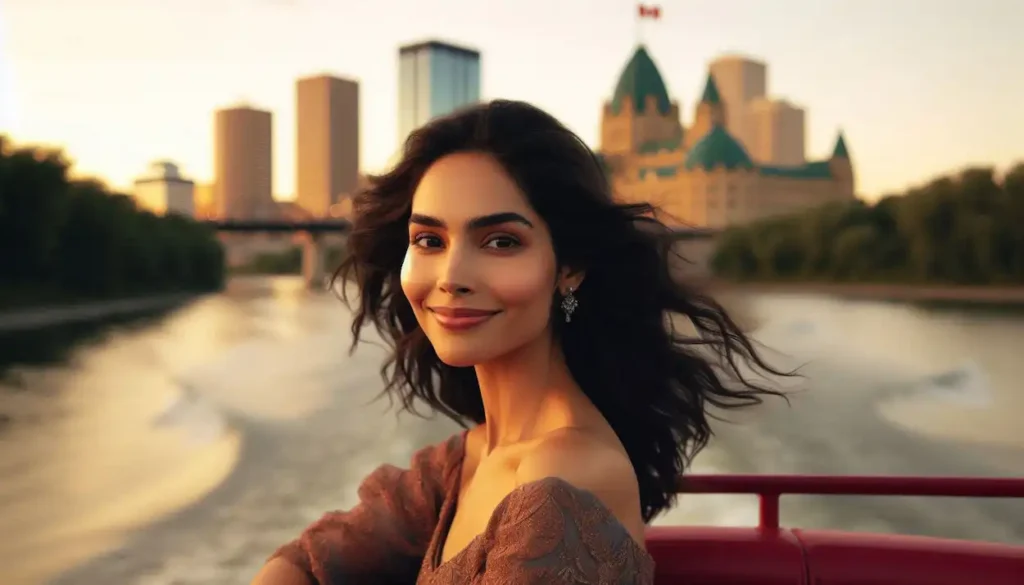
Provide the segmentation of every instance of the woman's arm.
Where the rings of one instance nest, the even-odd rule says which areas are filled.
[[[301,569],[291,562],[282,557],[274,557],[263,566],[252,581],[250,585],[315,585],[314,577]]]
[[[304,530],[300,537],[278,549],[253,581],[253,585],[334,585],[348,583],[393,583],[415,578],[438,520],[438,513],[445,496],[447,475],[454,457],[461,452],[461,436],[456,436],[442,444],[426,448],[415,454],[409,469],[405,470],[389,465],[381,466],[365,479],[359,489],[359,503],[350,510],[330,512]]]

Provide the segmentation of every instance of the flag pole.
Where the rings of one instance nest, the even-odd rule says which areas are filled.
[[[645,19],[659,20],[661,15],[661,10],[660,6],[654,5],[649,6],[641,3],[637,7],[637,12],[635,13],[636,23],[635,31],[636,41],[638,45],[642,45],[644,41],[644,30],[643,26]]]
[[[634,14],[635,22],[635,43],[637,47],[642,46],[643,42],[642,33],[643,12],[644,8],[641,3],[635,10]]]

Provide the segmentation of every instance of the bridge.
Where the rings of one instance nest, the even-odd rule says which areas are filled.
[[[346,233],[351,227],[351,223],[343,219],[325,219],[321,220],[288,221],[280,220],[215,220],[202,222],[220,232],[248,232],[271,233],[295,232],[316,234],[331,233]]]
[[[209,220],[202,223],[222,233],[268,233],[272,234],[289,233],[303,234],[302,243],[302,276],[307,285],[314,288],[323,288],[327,273],[325,263],[326,251],[322,241],[325,234],[346,234],[351,228],[351,224],[348,220],[331,218],[333,219],[315,219],[298,221],[276,220]]]
[[[305,281],[310,287],[322,287],[326,276],[325,251],[322,242],[324,234],[346,234],[351,228],[351,224],[348,220],[331,218],[296,221],[278,220],[215,220],[202,222],[206,225],[222,233],[297,233],[304,234],[302,260],[302,274]],[[714,249],[715,241],[722,230],[715,228],[680,228],[676,230],[677,242],[677,249],[686,261],[674,264],[675,272],[681,276],[693,278],[706,278],[709,273],[709,262]]]

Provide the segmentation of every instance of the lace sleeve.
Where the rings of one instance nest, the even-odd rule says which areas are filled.
[[[439,510],[444,498],[446,475],[456,452],[461,448],[461,436],[456,436],[443,444],[426,448],[416,453],[408,471],[389,465],[380,466],[366,478],[359,487],[359,502],[352,510],[330,512],[304,530],[300,537],[278,549],[272,556],[286,559],[308,574],[312,582],[320,585],[353,583],[366,584],[413,583],[437,522]]]
[[[584,584],[652,585],[654,572],[654,561],[595,495],[560,479],[548,478],[521,486],[507,497],[495,512],[484,538],[487,551],[482,583],[493,585],[512,583],[517,585]]]

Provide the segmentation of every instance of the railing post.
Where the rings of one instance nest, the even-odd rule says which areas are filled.
[[[758,494],[759,500],[759,528],[763,531],[773,532],[778,531],[780,522],[779,505],[780,493],[762,492]]]

